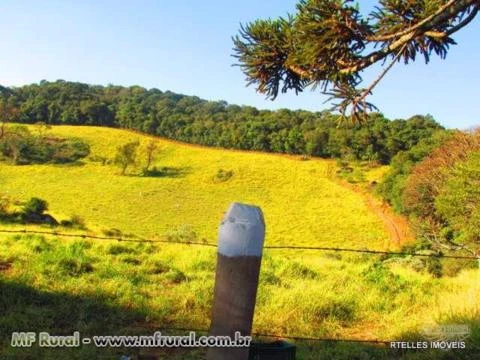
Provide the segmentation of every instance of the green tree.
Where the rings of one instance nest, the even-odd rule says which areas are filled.
[[[43,81],[39,84],[33,84],[5,90],[0,94],[19,109],[17,120],[26,123],[36,123],[40,120],[48,124],[98,125],[129,128],[190,143],[231,148],[301,154],[307,153],[315,156],[336,157],[351,153],[358,159],[376,159],[385,165],[396,153],[409,149],[421,139],[430,137],[440,126],[429,117],[416,116],[406,120],[387,121],[380,113],[370,113],[365,125],[357,126],[348,123],[338,127],[338,116],[327,111],[317,112],[281,109],[274,111],[257,109],[253,107],[232,105],[219,101],[206,101],[194,96],[189,96],[140,87],[100,86],[58,80],[54,82]]]
[[[455,239],[462,243],[467,243],[476,242],[478,246],[480,243],[480,152],[471,152],[466,161],[455,164],[445,185],[435,200],[435,206],[437,214],[444,220],[454,233]]]
[[[6,132],[6,123],[15,121],[18,117],[18,110],[12,103],[8,101],[8,98],[0,98],[0,138],[1,140],[4,136]]]
[[[354,120],[359,121],[366,110],[375,109],[374,105],[365,100],[389,69],[397,62],[413,62],[420,54],[428,64],[432,53],[444,59],[450,46],[456,43],[451,36],[472,21],[478,13],[480,5],[479,0],[379,0],[377,7],[367,17],[360,12],[358,3],[351,0],[299,0],[296,14],[275,19],[257,20],[241,26],[240,33],[233,38],[235,54],[249,84],[255,84],[258,91],[273,99],[281,92],[293,90],[297,93],[312,85],[321,89],[340,102],[335,107],[344,114],[350,110]],[[384,69],[373,83],[364,89],[358,87],[362,81],[361,72],[376,63],[384,64]]]
[[[151,140],[146,146],[144,150],[145,154],[145,165],[143,171],[146,175],[150,170],[150,168],[152,164],[155,160],[158,150],[158,148],[157,143],[153,140]]]
[[[137,149],[139,145],[139,141],[133,141],[117,147],[117,151],[113,162],[121,168],[121,175],[125,175],[128,167],[133,165],[136,163],[137,153]]]

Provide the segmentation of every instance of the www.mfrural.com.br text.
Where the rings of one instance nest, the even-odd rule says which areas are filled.
[[[70,335],[64,336],[52,335],[47,332],[13,332],[11,338],[11,347],[30,347],[34,346],[43,347],[79,347],[83,345],[93,345],[97,347],[150,347],[154,348],[167,347],[249,347],[252,340],[250,336],[243,336],[237,331],[233,337],[227,336],[199,336],[193,331],[185,336],[167,336],[158,331],[150,335],[109,335],[85,337],[77,331]]]

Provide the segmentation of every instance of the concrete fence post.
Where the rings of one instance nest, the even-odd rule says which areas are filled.
[[[234,340],[235,333],[239,332],[242,336],[250,336],[252,327],[265,233],[265,225],[262,211],[258,207],[236,203],[233,203],[228,210],[220,226],[219,233],[216,276],[215,280],[214,299],[211,322],[210,335],[217,336],[229,336]],[[210,347],[207,354],[207,360],[247,360],[249,355],[249,347]]]

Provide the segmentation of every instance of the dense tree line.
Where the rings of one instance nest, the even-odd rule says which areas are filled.
[[[156,89],[148,90],[142,87],[98,86],[59,80],[55,82],[42,81],[38,83],[10,89],[2,88],[0,92],[9,92],[8,103],[17,107],[16,120],[25,123],[34,123],[41,121],[50,124],[97,125],[125,128],[187,142],[211,146],[294,154],[304,154],[322,157],[345,157],[353,159],[376,160],[386,164],[397,152],[409,149],[420,140],[431,136],[443,128],[429,116],[415,116],[407,120],[390,121],[378,113],[371,113],[366,124],[338,124],[339,116],[326,111],[316,112],[282,109],[277,111],[261,110],[248,106],[231,105],[223,101],[207,101],[194,96],[187,96]]]
[[[440,136],[435,136],[429,139],[425,139],[408,151],[397,154],[392,160],[390,172],[379,188],[380,193],[400,212],[408,216],[417,231],[418,236],[433,243],[446,243],[456,247],[465,246],[473,251],[480,249],[480,129],[470,132],[445,132]]]

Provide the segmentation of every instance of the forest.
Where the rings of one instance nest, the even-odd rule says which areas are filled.
[[[47,124],[96,125],[131,129],[154,135],[191,143],[225,148],[305,155],[327,158],[345,158],[353,160],[375,160],[387,165],[394,155],[401,151],[408,150],[422,139],[429,138],[435,133],[444,129],[429,115],[417,115],[407,119],[388,120],[381,113],[371,113],[364,124],[342,122],[340,116],[329,111],[313,112],[301,110],[260,110],[254,107],[229,104],[223,101],[207,101],[195,96],[188,96],[155,89],[147,89],[137,86],[126,87],[110,85],[102,86],[60,80],[53,82],[43,81],[39,83],[12,88],[0,87],[4,104],[17,110],[12,121],[23,123],[43,122]]]

